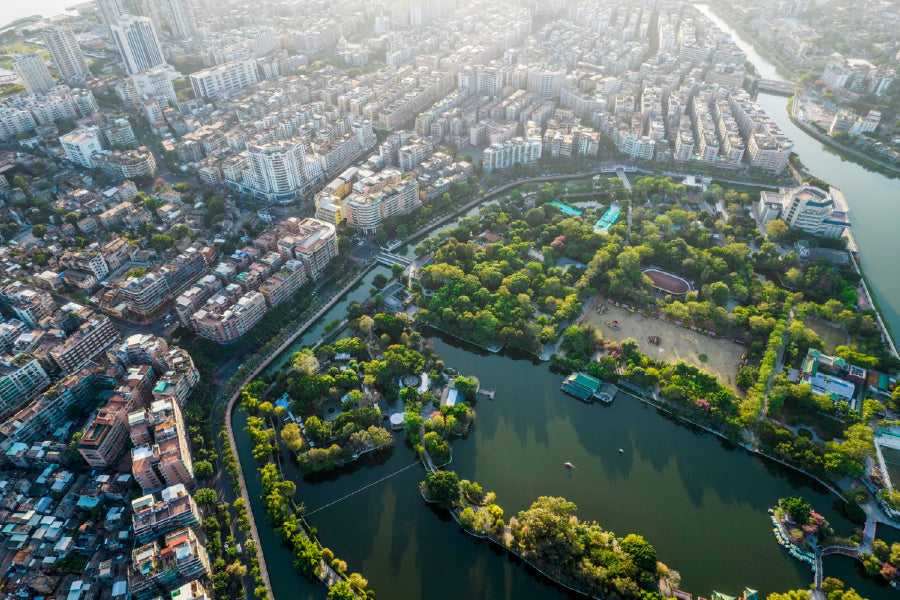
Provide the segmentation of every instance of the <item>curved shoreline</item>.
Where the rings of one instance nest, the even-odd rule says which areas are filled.
[[[619,385],[624,385],[629,391],[620,389],[619,393],[629,396],[647,404],[679,420],[689,424],[743,449],[748,452],[780,464],[817,482],[830,492],[845,502],[847,501],[843,494],[829,483],[797,466],[786,462],[749,445],[745,442],[736,442],[730,439],[722,433],[706,425],[695,422],[688,417],[674,411],[669,407],[643,395],[632,385],[620,380]]]
[[[871,169],[880,173],[889,178],[900,178],[900,168],[866,155],[852,147],[840,143],[829,135],[825,134],[809,123],[796,116],[796,102],[792,102],[789,109],[789,116],[792,122],[810,136],[837,152],[841,158],[855,163],[866,169]],[[796,95],[791,98],[797,99]]]

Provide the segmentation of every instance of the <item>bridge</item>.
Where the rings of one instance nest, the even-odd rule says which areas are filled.
[[[792,82],[788,82],[764,79],[759,79],[757,89],[760,91],[791,96],[794,94],[795,88],[795,84]]]
[[[624,168],[620,166],[616,170],[615,172],[619,179],[622,181],[625,188],[630,191],[632,187],[631,183],[628,177]]]
[[[379,263],[389,267],[396,263],[406,268],[412,263],[412,260],[398,255],[392,254],[386,251],[380,251],[374,258]]]

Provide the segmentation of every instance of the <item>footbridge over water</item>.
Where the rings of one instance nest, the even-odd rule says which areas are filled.
[[[396,263],[406,268],[412,263],[412,260],[407,258],[384,251],[381,251],[374,257],[377,262],[389,267]]]

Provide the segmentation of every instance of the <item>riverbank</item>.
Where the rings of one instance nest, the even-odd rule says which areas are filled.
[[[874,170],[888,177],[895,178],[900,177],[900,168],[866,155],[856,149],[839,142],[832,137],[797,116],[797,96],[792,96],[793,101],[788,103],[787,108],[791,121],[809,135],[821,142],[836,152],[840,157],[856,162],[869,169]]]
[[[757,42],[757,36],[746,31],[741,24],[731,19],[729,15],[716,5],[703,3],[697,3],[696,7],[702,12],[704,12],[699,6],[704,6],[714,15],[739,32],[753,47],[762,57],[771,62],[773,67],[779,76],[783,78],[787,81],[792,81],[791,70],[784,64],[766,48]],[[753,64],[754,68],[758,69],[757,65]]]
[[[619,393],[630,396],[655,408],[678,420],[700,429],[747,451],[747,452],[772,461],[814,480],[843,501],[848,502],[843,494],[831,484],[797,466],[766,453],[742,441],[735,441],[721,432],[703,424],[699,423],[676,411],[659,399],[649,395],[647,391],[635,386],[624,380],[620,379],[617,384],[629,391],[624,391],[620,389]]]

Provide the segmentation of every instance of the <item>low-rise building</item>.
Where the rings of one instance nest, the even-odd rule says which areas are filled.
[[[758,207],[759,220],[763,223],[776,219],[783,219],[791,229],[798,229],[810,234],[828,238],[839,238],[850,225],[847,206],[842,194],[839,189],[832,187],[829,192],[808,184],[789,189],[783,188],[777,193],[763,190]]]

